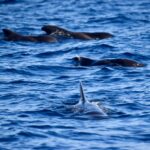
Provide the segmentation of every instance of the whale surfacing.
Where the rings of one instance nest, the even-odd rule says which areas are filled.
[[[86,99],[83,88],[82,83],[81,81],[80,83],[80,99],[78,103],[73,106],[73,109],[74,113],[87,114],[93,116],[107,116],[107,115],[103,108],[101,108],[98,102],[91,102]]]
[[[109,33],[105,32],[96,32],[92,33],[88,32],[76,32],[70,31],[66,29],[53,25],[44,25],[41,29],[47,33],[47,34],[59,37],[60,36],[62,36],[68,38],[80,39],[85,40],[98,39],[102,39],[109,38],[113,37],[113,35]]]
[[[2,30],[4,34],[4,40],[9,41],[23,41],[38,42],[56,42],[57,40],[53,37],[44,35],[32,36],[28,35],[30,36],[24,35],[22,35],[13,31],[9,29],[2,29]]]
[[[78,65],[83,66],[101,66],[105,65],[110,66],[115,66],[130,67],[144,67],[145,65],[141,63],[134,60],[127,59],[123,58],[117,58],[107,59],[97,60],[85,57],[76,56],[76,57],[73,58],[73,59]]]

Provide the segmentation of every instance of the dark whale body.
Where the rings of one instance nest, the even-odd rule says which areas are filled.
[[[23,41],[38,42],[53,42],[57,41],[54,37],[46,36],[45,35],[33,36],[22,35],[13,31],[9,29],[2,29],[2,30],[4,34],[4,40],[11,41]]]
[[[115,66],[131,67],[143,67],[144,65],[144,64],[137,62],[133,60],[127,59],[118,58],[114,59],[110,59],[96,60],[84,57],[78,57],[80,56],[72,58],[80,65],[83,66],[100,66],[102,65]]]
[[[41,28],[41,29],[47,33],[47,34],[57,36],[63,36],[69,38],[81,39],[85,40],[96,39],[103,39],[113,37],[113,35],[109,33],[103,32],[97,32],[93,33],[85,32],[76,32],[70,31],[60,27],[53,25],[46,25]]]

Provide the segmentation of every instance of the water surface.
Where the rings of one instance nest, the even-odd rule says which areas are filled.
[[[0,39],[3,39],[2,28],[8,28],[23,34],[32,34],[37,35],[45,33],[40,29],[44,25],[51,24],[60,26],[75,31],[84,31],[95,32],[99,31],[112,33],[114,37],[109,39],[101,40],[82,41],[78,40],[66,40],[56,43],[9,42],[0,40],[0,150],[33,150],[68,149],[72,150],[87,149],[100,150],[98,149],[109,150],[129,150],[133,149],[140,150],[145,150],[149,148],[150,144],[150,83],[150,42],[150,4],[148,0],[137,1],[139,0],[126,1],[108,0],[109,1],[99,0],[94,1],[90,0],[73,0],[67,1],[53,0],[49,1],[41,0],[25,0],[21,1],[15,0],[0,0]],[[99,101],[108,111],[108,117],[104,118],[93,118],[89,116],[75,115],[72,116],[70,112],[64,109],[66,104],[75,104],[80,99],[79,90],[79,80],[83,81],[84,88],[88,99]],[[75,66],[71,59],[77,55],[95,59],[112,58],[123,58],[132,59],[147,65],[145,67],[137,68],[110,67],[104,66],[85,67]]]

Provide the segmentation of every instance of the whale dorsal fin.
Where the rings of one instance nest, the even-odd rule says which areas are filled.
[[[3,32],[6,37],[17,34],[18,33],[13,32],[12,30],[6,29],[2,29]]]
[[[86,101],[86,99],[84,94],[82,82],[80,80],[80,98],[81,96],[80,100],[83,105]]]

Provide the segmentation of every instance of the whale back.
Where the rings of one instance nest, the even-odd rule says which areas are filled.
[[[92,66],[93,64],[94,62],[95,64],[95,60],[85,57],[83,57],[77,56],[73,58],[74,60],[77,64],[77,65],[86,66]]]
[[[105,65],[110,66],[115,66],[130,67],[143,67],[146,65],[144,64],[143,64],[134,60],[120,58],[108,59],[96,60],[85,57],[83,57],[77,56],[73,58],[77,65],[84,66],[101,66]]]
[[[4,34],[4,40],[11,41],[23,41],[38,42],[55,42],[57,41],[56,38],[46,35],[40,35],[36,36],[28,35],[30,36],[26,35],[22,35],[15,32],[9,29],[2,29],[2,30]]]
[[[109,33],[105,32],[94,32],[96,33],[83,32],[85,34],[89,36],[94,39],[102,39],[109,38],[113,37],[113,35]]]

